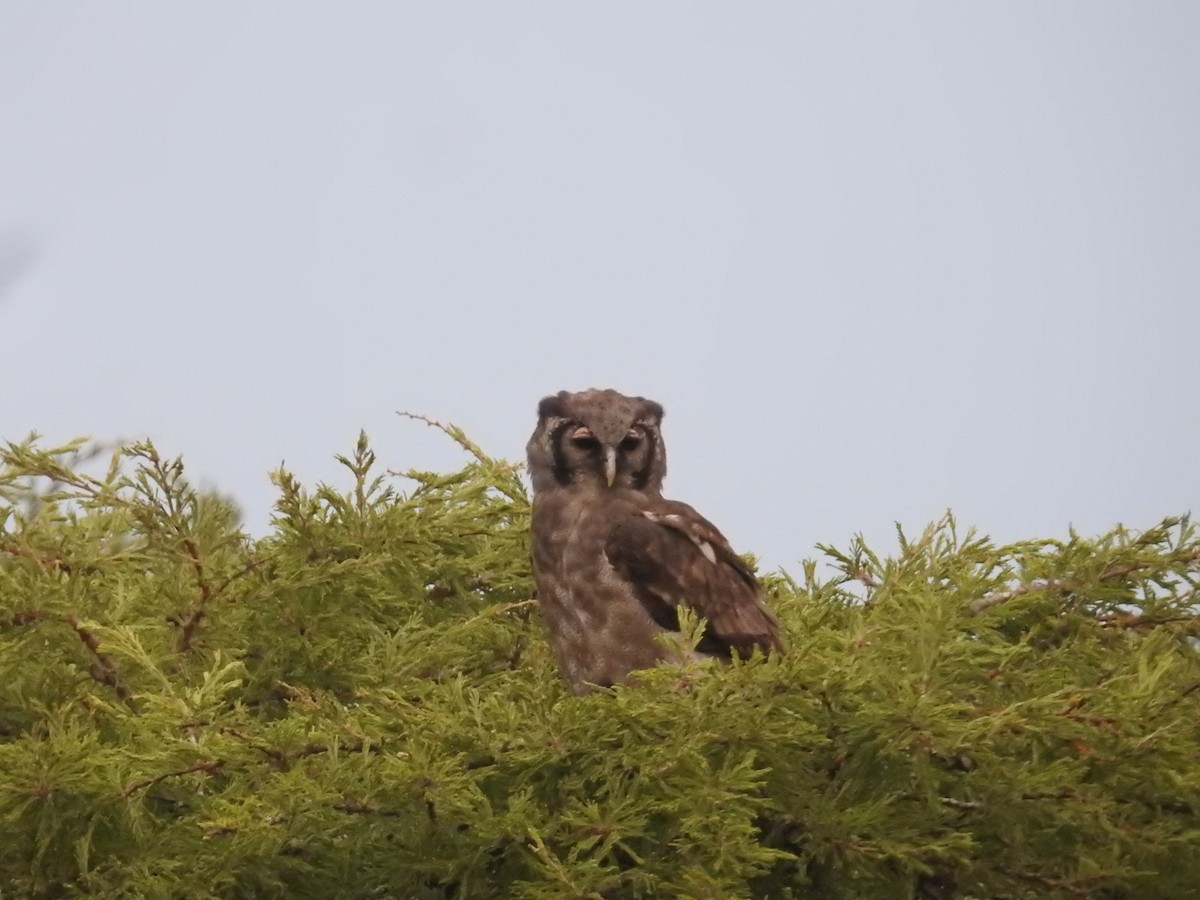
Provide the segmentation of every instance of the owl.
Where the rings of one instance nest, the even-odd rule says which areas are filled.
[[[716,527],[686,503],[662,498],[667,456],[661,430],[663,407],[653,401],[608,390],[566,391],[544,398],[538,406],[538,424],[526,447],[533,486],[532,553],[539,601],[559,667],[575,693],[627,682],[631,672],[667,661],[682,662],[689,658],[749,656],[756,647],[764,653],[781,650],[778,622],[763,602],[756,579]],[[687,607],[707,620],[704,634],[695,651],[670,637],[680,631],[678,608]]]

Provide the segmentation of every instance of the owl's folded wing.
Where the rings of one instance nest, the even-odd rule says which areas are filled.
[[[679,630],[676,608],[684,604],[709,621],[705,636],[698,649],[720,655],[748,656],[756,646],[764,653],[781,650],[778,622],[761,600],[756,579],[716,527],[688,505],[677,501],[657,500],[651,508],[623,517],[611,530],[605,544],[605,554],[620,576],[629,581],[656,622],[667,629]]]

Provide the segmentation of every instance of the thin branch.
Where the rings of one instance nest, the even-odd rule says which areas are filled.
[[[1130,613],[1114,613],[1098,617],[1098,621],[1102,627],[1113,628],[1131,628],[1136,629],[1189,622],[1193,623],[1200,622],[1200,616],[1149,616]]]
[[[196,630],[206,616],[209,607],[233,582],[255,570],[262,563],[262,559],[254,559],[223,580],[215,589],[208,583],[196,544],[191,538],[184,538],[184,545],[194,570],[198,587],[200,591],[200,606],[192,610],[179,623],[180,633],[176,643],[176,652],[183,653],[191,649]]]
[[[48,617],[45,613],[35,610],[28,610],[16,613],[7,621],[3,623],[6,627],[19,628],[40,621]]]
[[[331,804],[332,808],[338,811],[354,815],[375,815],[383,817],[404,817],[404,813],[386,810],[367,804],[346,800],[336,801]]]
[[[996,605],[1030,593],[1045,590],[1069,590],[1069,583],[1057,579],[1049,578],[1025,583],[1010,589],[982,596],[972,601],[968,607],[968,614],[973,617]]]
[[[176,643],[176,652],[181,653],[188,651],[191,647],[196,629],[207,614],[207,609],[213,597],[213,591],[207,580],[200,557],[198,547],[190,536],[183,539],[184,547],[192,564],[200,594],[200,605],[189,613],[182,623],[179,636]]]
[[[76,633],[93,658],[93,663],[89,670],[91,677],[99,683],[112,688],[121,700],[128,701],[131,695],[128,689],[121,683],[116,666],[111,657],[100,649],[100,642],[94,633],[80,625],[75,615],[67,615],[64,620]]]
[[[73,564],[57,556],[41,553],[22,547],[11,546],[9,547],[0,547],[0,551],[15,557],[29,560],[46,569],[65,574],[71,574],[75,569]],[[94,571],[94,567],[89,566],[83,568],[84,573]]]
[[[283,751],[268,746],[232,727],[221,727],[220,732],[238,739],[267,757],[276,768],[282,771],[289,767],[287,756]]]
[[[1022,794],[1021,798],[1027,800],[1067,800],[1076,798],[1076,792],[1070,789],[1059,789],[1061,790],[1050,792],[1030,792]]]
[[[1093,886],[1112,877],[1111,873],[1099,872],[1076,878],[1054,878],[1037,873],[1031,872],[1014,871],[1013,874],[1020,879],[1038,884],[1050,889],[1062,891],[1071,896],[1082,897],[1092,896]]]
[[[259,568],[263,564],[263,559],[259,558],[254,558],[224,579],[221,582],[213,591],[213,598],[221,596],[226,589],[234,582],[244,577]]]
[[[264,755],[275,768],[285,772],[296,760],[331,752],[331,746],[326,744],[311,743],[291,752],[268,746],[238,730],[230,727],[221,727],[220,732],[241,741]],[[340,744],[338,749],[349,754],[360,753],[369,748],[367,742],[361,739]],[[371,750],[378,752],[382,750],[382,742],[377,742],[370,745]]]
[[[460,429],[452,425],[447,425],[423,415],[399,410],[396,414],[409,419],[421,422],[442,432],[474,456],[479,461],[485,463],[492,462],[474,442],[470,441]]]
[[[1087,582],[1077,579],[1065,579],[1045,578],[1018,585],[1012,588],[978,597],[969,604],[967,611],[969,616],[975,616],[996,605],[1030,593],[1045,590],[1053,590],[1063,592],[1078,591],[1088,586]],[[1110,565],[1099,574],[1097,581],[1102,582],[1120,579],[1155,568],[1158,563],[1123,563]],[[1200,547],[1196,547],[1182,557],[1176,556],[1170,562],[1192,563],[1200,560]]]
[[[169,778],[200,772],[210,773],[222,767],[224,763],[220,760],[212,760],[193,765],[179,770],[163,773],[148,779],[132,783],[122,791],[122,796],[127,798],[140,791],[160,783]]]
[[[971,810],[978,809],[983,807],[983,803],[976,801],[972,801],[962,800],[950,797],[943,796],[938,799],[944,805],[957,809]]]
[[[467,620],[462,623],[463,626],[469,626],[478,621],[509,612],[528,609],[537,604],[537,599],[528,599],[486,609]]]
[[[398,410],[397,415],[423,423],[440,431],[473,456],[480,463],[490,466],[501,466],[515,475],[524,465],[508,463],[490,458],[479,446],[469,439],[461,429],[453,425],[447,425],[424,415]],[[527,500],[523,493],[518,493],[507,489],[501,484],[492,485],[511,500],[519,503]],[[403,476],[403,473],[388,469],[389,474]]]

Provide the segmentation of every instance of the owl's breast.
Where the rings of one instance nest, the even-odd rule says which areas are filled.
[[[533,556],[539,599],[554,651],[573,686],[618,683],[630,670],[654,665],[664,654],[655,636],[662,631],[639,600],[631,584],[622,578],[606,556],[605,544],[615,522],[629,513],[628,503],[603,502],[610,498],[589,498],[591,502],[572,502],[570,497],[535,498],[533,513]]]

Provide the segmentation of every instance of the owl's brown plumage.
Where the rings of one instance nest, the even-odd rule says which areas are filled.
[[[631,672],[670,658],[682,660],[688,649],[673,651],[660,635],[679,631],[678,608],[684,605],[708,620],[698,651],[703,655],[727,658],[781,649],[777,621],[761,599],[757,581],[716,527],[687,504],[661,497],[666,467],[665,446],[660,431],[663,408],[656,402],[607,389],[547,396],[539,405],[539,421],[526,449],[534,488],[532,524],[533,554],[539,601],[558,663],[575,692],[625,682]]]

